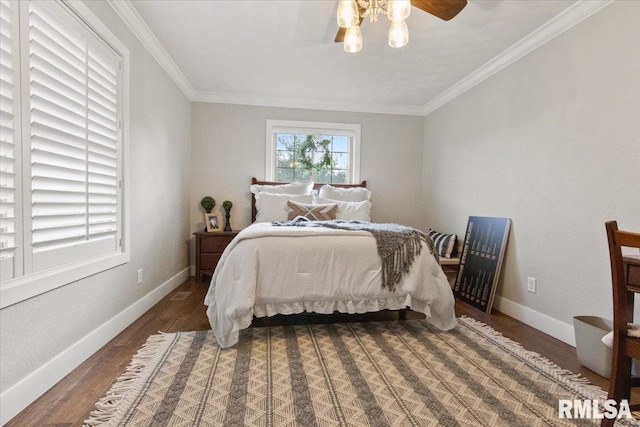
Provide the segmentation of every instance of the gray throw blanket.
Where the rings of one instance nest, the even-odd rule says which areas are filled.
[[[329,221],[313,221],[299,215],[295,219],[288,221],[275,221],[271,223],[275,226],[322,227],[346,230],[360,230],[370,232],[376,240],[377,250],[381,260],[382,268],[382,287],[386,287],[391,291],[395,291],[395,285],[400,282],[403,274],[408,272],[416,256],[420,254],[422,249],[422,241],[426,242],[430,251],[437,259],[437,255],[433,248],[433,242],[426,234],[419,230],[409,227],[396,224],[384,223],[373,223],[358,221],[333,220]]]

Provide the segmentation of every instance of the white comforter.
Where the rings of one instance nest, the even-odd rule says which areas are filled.
[[[347,313],[360,313],[391,309],[401,309],[407,306],[426,315],[428,321],[439,329],[447,330],[455,327],[454,299],[448,280],[426,246],[393,292],[381,286],[381,264],[374,237],[366,231],[349,231],[324,228],[292,227],[275,227],[268,223],[256,223],[240,232],[224,251],[215,271],[205,301],[208,306],[207,313],[214,334],[222,348],[231,346],[238,342],[238,332],[251,324],[253,316],[259,317],[306,312],[329,313],[336,311]]]

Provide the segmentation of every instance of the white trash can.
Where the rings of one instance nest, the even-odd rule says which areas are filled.
[[[583,366],[606,378],[610,378],[612,354],[612,349],[606,345],[601,341],[602,337],[613,329],[613,322],[596,316],[577,316],[573,318],[576,348],[578,359]]]
[[[603,377],[610,378],[611,371],[612,349],[606,345],[601,341],[602,337],[608,333],[613,329],[613,322],[609,320],[594,316],[577,316],[573,318],[576,348],[578,359],[582,365],[593,371]],[[639,370],[638,362],[633,359],[632,370],[635,375]]]

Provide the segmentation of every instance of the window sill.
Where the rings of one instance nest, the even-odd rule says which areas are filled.
[[[88,259],[75,263],[70,264],[57,268],[6,281],[0,285],[0,309],[4,308],[68,284],[91,276],[115,267],[129,262],[129,254],[126,252],[119,252]]]

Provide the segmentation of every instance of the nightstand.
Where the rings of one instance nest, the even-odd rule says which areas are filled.
[[[203,275],[212,276],[218,262],[223,252],[239,231],[223,232],[210,232],[200,231],[193,233],[196,239],[196,279],[201,281]]]

